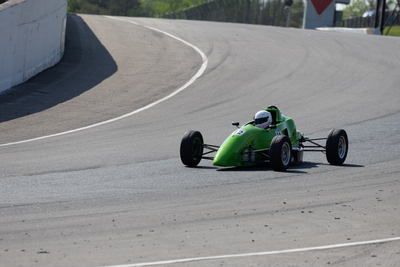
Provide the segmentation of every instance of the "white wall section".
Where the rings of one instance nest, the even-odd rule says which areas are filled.
[[[64,50],[67,4],[67,0],[11,0],[0,5],[0,92],[4,91],[14,86],[24,82],[35,75],[59,62],[63,55]]]

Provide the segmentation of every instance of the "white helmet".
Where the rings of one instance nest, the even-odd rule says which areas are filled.
[[[263,110],[256,112],[254,119],[255,119],[255,126],[260,128],[265,129],[272,123],[272,116],[270,112]]]

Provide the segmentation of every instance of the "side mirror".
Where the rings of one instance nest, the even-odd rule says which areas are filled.
[[[237,127],[238,129],[239,127],[239,122],[232,122],[232,125]]]

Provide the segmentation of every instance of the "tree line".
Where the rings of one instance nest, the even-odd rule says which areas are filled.
[[[103,15],[129,16],[150,17],[156,17],[160,14],[175,12],[204,2],[206,0],[68,0],[68,4],[67,11],[71,13],[96,14]]]
[[[376,8],[377,1],[375,0],[351,0],[351,3],[344,8],[343,11],[343,19],[347,19],[352,17],[354,18],[361,17],[364,13],[365,12],[369,10],[373,10],[373,12]],[[396,7],[397,1],[398,0],[386,0],[386,7],[384,8],[391,10]]]

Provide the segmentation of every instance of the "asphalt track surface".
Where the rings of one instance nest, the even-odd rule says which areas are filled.
[[[65,56],[59,65],[0,95],[1,116],[0,231],[0,266],[154,266],[397,266],[400,261],[399,201],[400,197],[400,98],[399,53],[400,39],[396,38],[236,24],[77,15],[69,15]],[[202,132],[205,142],[218,145],[234,130],[230,121],[247,122],[257,111],[269,105],[277,105],[286,116],[294,118],[298,129],[311,137],[324,137],[331,128],[345,128],[350,138],[350,150],[344,166],[330,166],[322,153],[306,154],[303,165],[291,167],[287,172],[273,172],[269,167],[243,168],[216,168],[208,161],[202,161],[197,169],[184,167],[179,160],[179,143],[185,131],[192,129]],[[193,44],[207,56],[206,68],[196,80],[182,91],[158,104],[124,118],[93,127],[28,142],[19,142],[81,128],[117,118],[146,106],[175,92],[195,76],[204,64],[204,60],[195,49],[172,36]]]

